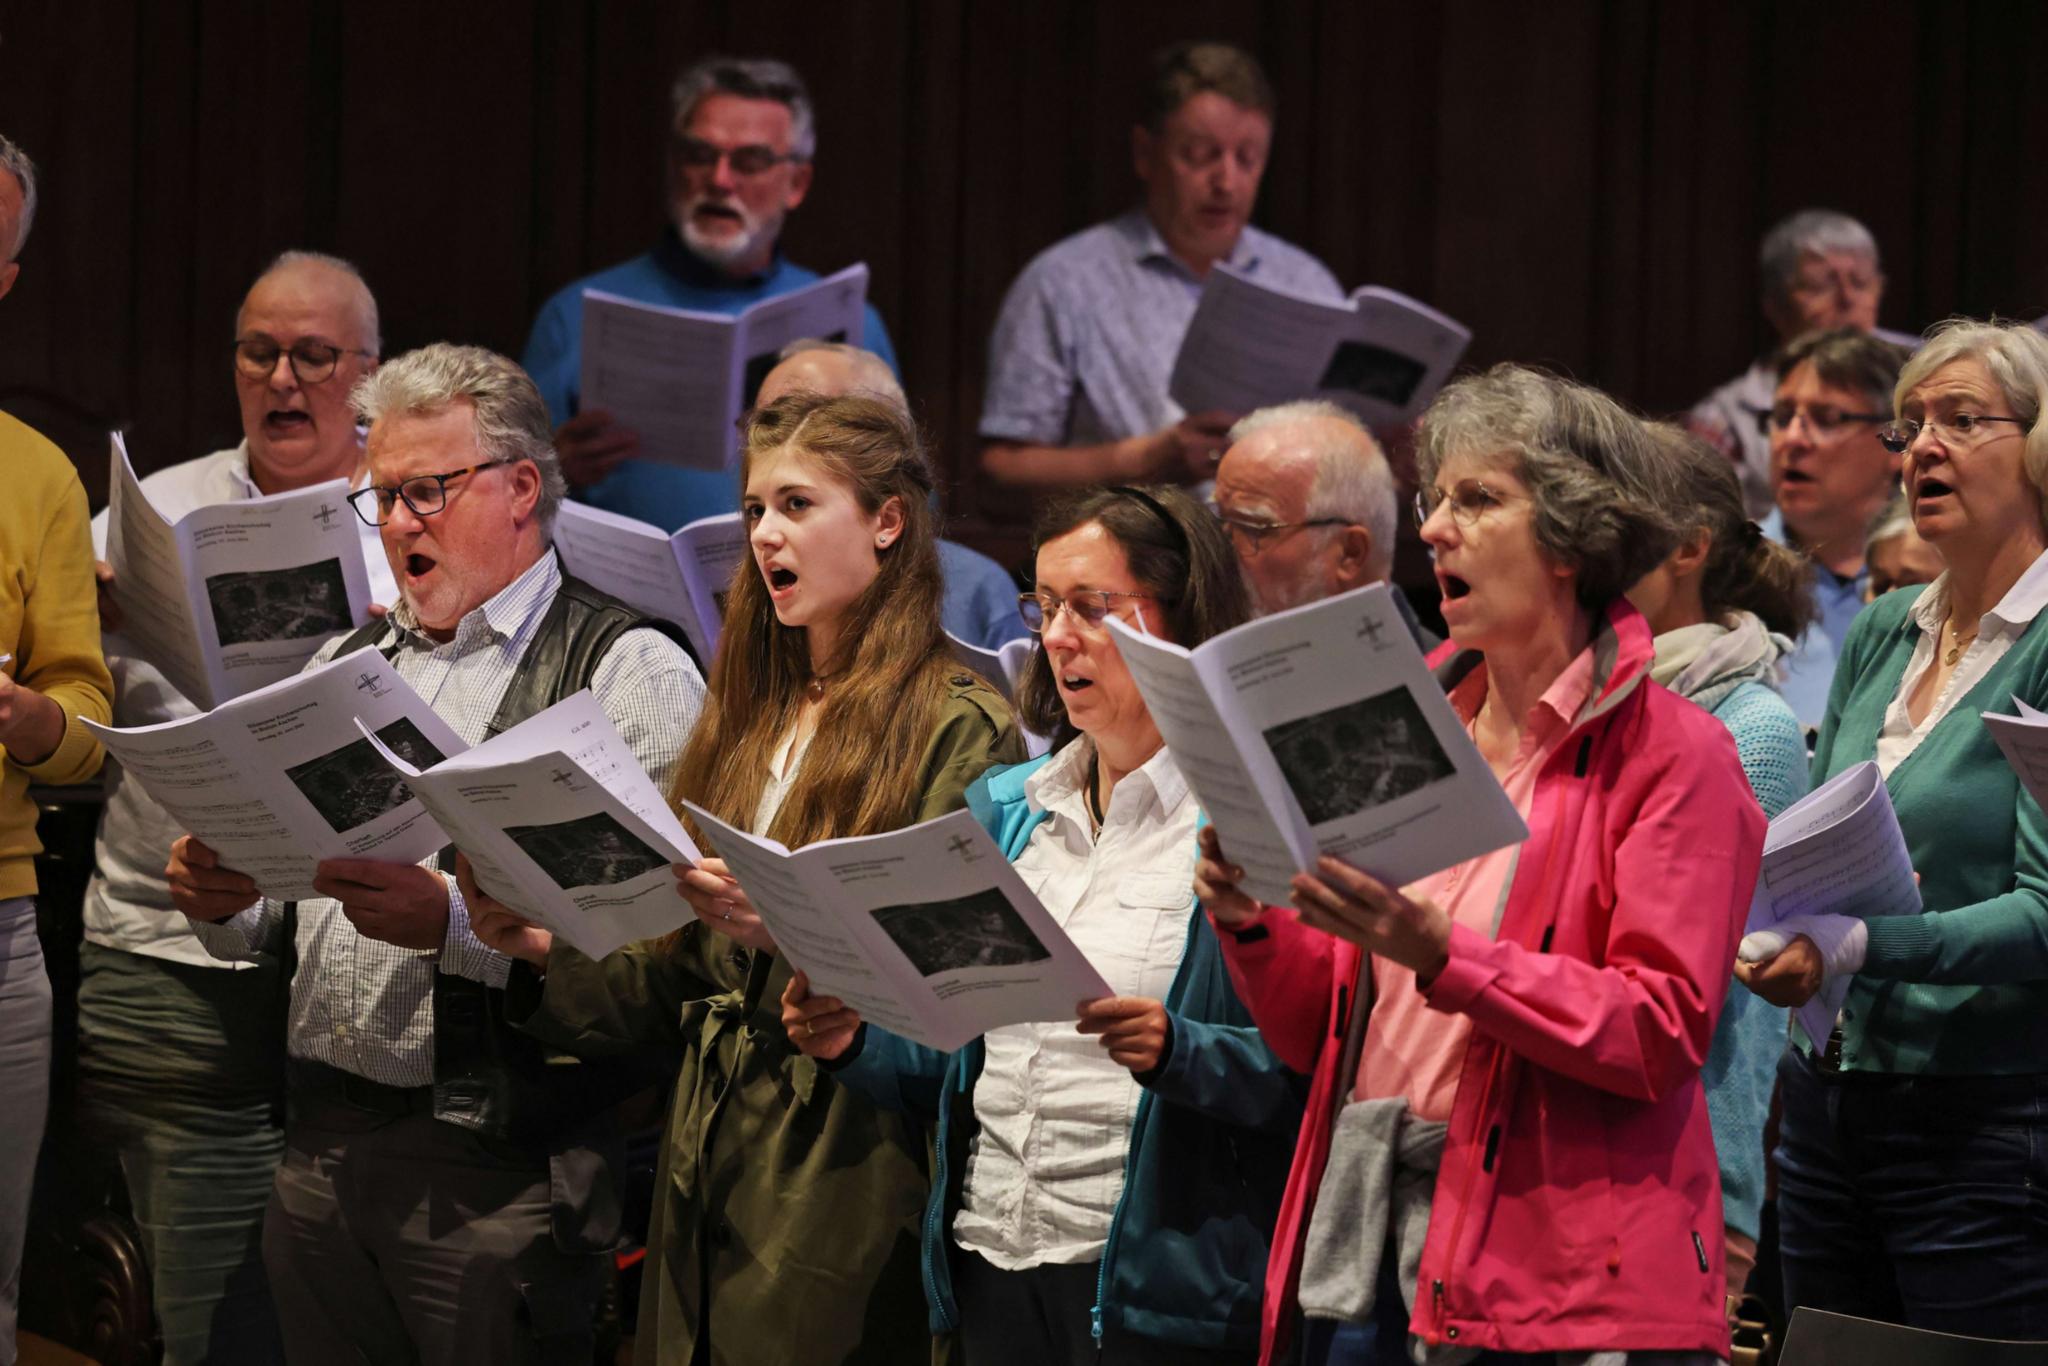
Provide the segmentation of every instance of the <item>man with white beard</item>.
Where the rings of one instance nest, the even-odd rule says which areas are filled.
[[[1394,477],[1377,442],[1351,413],[1327,401],[1298,401],[1259,409],[1239,421],[1229,432],[1231,444],[1217,467],[1213,506],[1240,560],[1260,614],[1270,614],[1384,580],[1392,567],[1397,517]],[[1403,594],[1396,590],[1393,599],[1415,638],[1426,649],[1437,643],[1415,620]]]
[[[816,138],[814,108],[800,74],[774,59],[712,57],[683,70],[672,87],[672,124],[666,160],[670,228],[651,252],[567,285],[546,302],[536,319],[522,359],[557,424],[556,446],[574,498],[673,530],[698,517],[734,511],[737,499],[731,472],[687,470],[640,460],[638,435],[599,410],[580,409],[582,292],[589,288],[646,303],[733,315],[758,301],[793,291],[821,278],[779,254],[778,243],[786,216],[802,204],[811,185]],[[861,343],[895,367],[895,359],[884,324],[870,304]]]

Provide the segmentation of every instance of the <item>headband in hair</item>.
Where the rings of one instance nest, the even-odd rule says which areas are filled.
[[[1192,561],[1192,549],[1184,529],[1162,502],[1140,488],[1128,485],[1107,486],[1109,492],[1134,499],[1148,508],[1167,529],[1170,536],[1184,557]]]

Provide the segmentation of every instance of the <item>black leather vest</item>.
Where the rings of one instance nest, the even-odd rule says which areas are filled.
[[[587,1061],[550,1050],[506,1021],[504,991],[465,977],[436,972],[433,991],[434,1045],[433,1113],[437,1119],[524,1145],[554,1146],[604,1110],[649,1085],[670,1080],[674,1062],[666,1058]],[[485,733],[494,737],[589,685],[602,659],[619,637],[633,629],[654,629],[671,638],[703,669],[679,627],[649,617],[565,574]],[[397,650],[387,619],[360,628],[337,649],[334,658],[372,644],[390,656]],[[452,873],[453,849],[443,851],[439,866]]]

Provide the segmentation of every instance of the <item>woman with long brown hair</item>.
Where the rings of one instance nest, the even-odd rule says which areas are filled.
[[[541,971],[515,974],[507,1006],[544,1040],[582,1056],[617,1054],[663,1045],[681,1049],[681,1062],[658,1181],[640,1315],[640,1361],[763,1366],[914,1362],[930,1353],[917,1269],[928,1150],[922,1127],[842,1088],[786,1042],[778,1000],[790,973],[723,861],[710,857],[678,876],[701,919],[674,935],[591,962],[479,896],[470,901],[479,935]],[[792,394],[753,414],[746,428],[741,473],[753,561],[736,572],[704,712],[679,762],[673,795],[790,846],[899,828],[958,808],[968,784],[990,765],[1023,758],[1016,729],[1001,697],[952,661],[942,634],[932,479],[914,429],[898,410],[870,399]]]

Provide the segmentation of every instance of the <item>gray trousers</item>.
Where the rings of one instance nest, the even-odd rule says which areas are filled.
[[[419,1112],[392,1117],[294,1090],[284,1154],[264,1223],[263,1254],[292,1366],[482,1362],[508,1366],[587,1366],[593,1356],[595,1312],[608,1280],[608,1254],[562,1250],[556,1235],[557,1197],[571,1203],[577,1193],[558,1190],[547,1157],[488,1140]]]
[[[277,963],[245,970],[199,967],[88,944],[81,949],[79,1111],[87,1133],[116,1152],[150,1266],[152,1298],[164,1344],[164,1366],[279,1366],[285,1356],[260,1252],[261,1231],[283,1145],[281,1117],[283,1044],[281,988]]]
[[[16,1358],[16,1322],[22,1255],[29,1207],[48,1104],[52,996],[36,931],[34,898],[24,897],[0,901],[0,1366],[12,1366]]]

